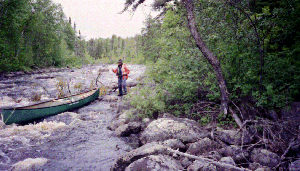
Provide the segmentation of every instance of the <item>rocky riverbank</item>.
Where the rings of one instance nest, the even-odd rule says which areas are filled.
[[[300,171],[300,162],[297,158],[287,161],[286,154],[293,150],[299,154],[299,137],[289,147],[284,154],[275,153],[273,149],[267,148],[266,144],[271,144],[271,140],[267,138],[263,140],[258,139],[254,134],[245,129],[225,130],[218,127],[200,126],[200,124],[192,120],[185,118],[178,118],[171,114],[167,113],[159,115],[157,119],[143,118],[139,118],[136,110],[132,109],[121,112],[117,118],[107,127],[114,132],[116,136],[123,137],[138,137],[140,146],[137,148],[119,156],[111,168],[112,171],[121,171],[166,170],[211,171],[220,170],[218,171],[233,170],[251,170],[260,171],[281,170]]]

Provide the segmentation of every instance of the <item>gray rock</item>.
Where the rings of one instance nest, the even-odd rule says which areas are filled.
[[[241,152],[241,151],[240,147],[239,147],[235,145],[230,145],[232,146],[229,146],[222,148],[218,150],[221,155],[225,157],[231,156],[229,157],[231,157],[235,155],[237,153]]]
[[[221,148],[221,145],[218,143],[214,141],[209,139],[210,138],[205,138],[203,139],[198,141],[194,143],[191,143],[188,148],[187,153],[190,154],[198,156],[211,151],[215,151],[217,149]]]
[[[130,164],[125,170],[126,171],[152,171],[156,170],[159,171],[174,171],[183,170],[183,168],[180,163],[176,160],[169,156],[163,155],[152,155],[145,157],[138,160]]]
[[[115,95],[105,95],[102,100],[106,102],[117,102],[118,101],[118,97]]]
[[[264,166],[262,167],[261,167],[255,170],[256,171],[270,171],[272,170],[268,167]]]
[[[191,165],[186,169],[189,171],[216,171],[217,169],[217,167],[215,165],[211,164],[206,161],[199,160],[195,160],[192,165]]]
[[[224,157],[220,159],[220,162],[228,164],[235,166],[236,166],[236,164],[233,159],[234,158],[228,157]]]
[[[209,152],[208,153],[204,155],[204,157],[218,161],[223,157],[218,153],[220,152],[215,151],[211,151]]]
[[[251,139],[252,140],[249,134],[245,132],[244,133],[243,135],[241,132],[240,132],[232,130],[222,130],[222,131],[217,134],[219,134],[218,138],[224,142],[232,145],[236,145],[247,144],[251,143]]]
[[[189,166],[193,164],[192,160],[188,159],[190,158],[184,157],[180,157],[180,159],[179,159],[181,164],[184,168],[188,168]]]
[[[170,139],[165,141],[162,143],[162,144],[176,150],[179,149],[185,149],[185,146],[180,140],[176,139]]]
[[[251,160],[254,162],[261,164],[263,166],[267,166],[271,168],[274,167],[279,164],[280,160],[280,157],[276,154],[265,149],[254,149],[251,154]]]
[[[227,157],[232,157],[236,164],[237,163],[244,163],[248,161],[250,157],[250,156],[249,152],[245,151],[243,151],[240,147],[233,145],[229,146],[228,146],[218,150],[222,156]]]
[[[150,155],[159,155],[157,154],[166,155],[170,153],[167,151],[166,150],[167,147],[162,145],[155,142],[153,142],[151,143],[145,144],[145,145],[141,147],[124,154],[118,157],[115,161],[111,168],[112,171],[116,171],[123,170],[127,167],[132,163],[137,160]]]
[[[255,163],[250,163],[248,169],[253,170],[255,170],[262,167],[262,165],[258,163],[253,162]]]
[[[291,162],[291,164],[289,166],[289,170],[292,171],[300,171],[300,160],[295,160],[297,161]]]
[[[155,141],[158,142],[158,141],[162,141],[170,139],[179,139],[181,142],[186,143],[195,142],[200,139],[208,136],[208,131],[200,127],[200,125],[195,121],[189,119],[183,118],[161,118],[154,121],[149,124],[141,135],[140,139],[142,143],[143,144],[144,144]]]
[[[125,120],[117,119],[113,121],[107,126],[107,129],[114,131],[119,127],[125,124]]]
[[[130,136],[132,134],[136,134],[140,132],[141,128],[141,123],[135,122],[130,122],[130,123],[123,125],[117,128],[115,131],[116,136],[122,137],[125,136]]]

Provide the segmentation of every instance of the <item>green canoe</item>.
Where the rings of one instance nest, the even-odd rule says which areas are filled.
[[[83,93],[65,97],[64,98],[56,99],[49,101],[43,102],[36,104],[28,106],[20,107],[13,108],[3,109],[2,114],[2,119],[4,123],[8,125],[14,123],[19,123],[31,121],[40,118],[57,114],[80,107],[98,98],[99,96],[99,88],[97,88],[90,91]]]

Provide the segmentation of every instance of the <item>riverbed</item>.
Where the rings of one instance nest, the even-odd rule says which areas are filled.
[[[106,128],[115,117],[117,110],[116,106],[118,100],[117,96],[117,92],[107,91],[107,93],[88,105],[74,111],[64,113],[39,120],[35,122],[22,125],[0,125],[0,170],[8,170],[15,167],[15,164],[28,158],[37,159],[44,159],[45,162],[37,169],[46,170],[109,170],[116,157],[138,146],[136,137],[122,138],[117,138],[112,131]],[[52,99],[57,97],[59,93],[58,88],[59,83],[63,82],[68,84],[68,90],[63,90],[73,93],[80,91],[79,88],[73,88],[79,85],[81,90],[86,89],[94,85],[94,81],[100,69],[101,75],[99,79],[98,85],[109,87],[114,87],[117,83],[117,79],[115,74],[110,70],[117,65],[91,65],[80,68],[63,70],[52,72],[45,72],[6,76],[0,78],[0,110],[7,107],[21,106],[35,103],[33,96],[34,94],[39,95],[41,101]],[[131,71],[127,83],[132,85],[141,77],[145,70],[145,66],[139,65],[127,65]]]

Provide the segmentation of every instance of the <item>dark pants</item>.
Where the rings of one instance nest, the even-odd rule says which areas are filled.
[[[119,94],[123,94],[122,87],[124,91],[124,94],[128,93],[127,92],[126,83],[126,79],[121,79],[123,78],[120,79],[119,77],[118,82]]]

